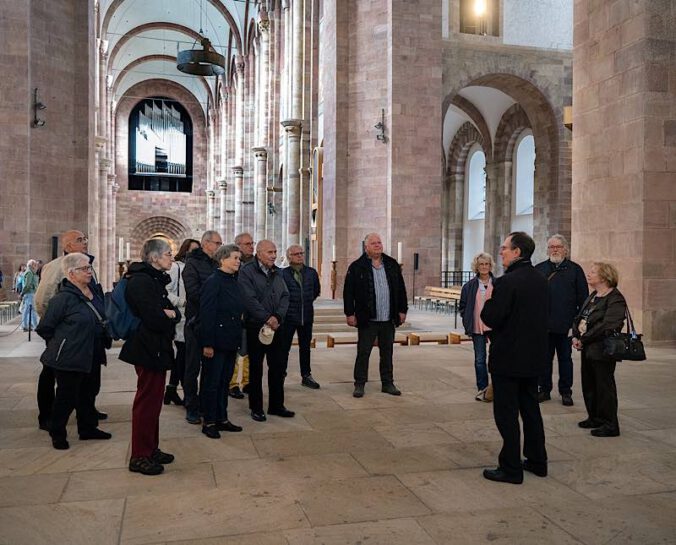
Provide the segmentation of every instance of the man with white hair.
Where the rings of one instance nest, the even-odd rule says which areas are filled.
[[[549,349],[544,373],[539,380],[539,402],[551,400],[553,360],[555,351],[558,359],[559,371],[558,389],[564,406],[572,406],[573,365],[572,358],[572,337],[570,333],[573,321],[589,294],[587,283],[583,269],[568,258],[569,247],[566,238],[558,233],[549,238],[547,245],[548,258],[534,267],[548,280],[549,302],[548,327],[549,335]]]

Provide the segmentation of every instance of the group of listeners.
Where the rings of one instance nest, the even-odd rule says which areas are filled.
[[[184,405],[187,422],[201,425],[204,436],[217,440],[222,432],[240,432],[243,428],[228,419],[228,399],[247,396],[252,420],[266,422],[268,414],[290,419],[296,414],[285,406],[284,385],[293,337],[298,337],[302,385],[312,389],[321,388],[311,374],[310,347],[314,317],[313,303],[320,293],[318,272],[305,264],[303,247],[293,244],[285,251],[289,267],[277,268],[277,248],[271,240],[261,240],[255,245],[249,233],[238,234],[233,244],[224,244],[218,232],[209,230],[198,240],[185,240],[175,258],[167,241],[152,238],[144,243],[140,262],[131,263],[126,274],[125,300],[139,324],[121,348],[120,359],[136,366],[137,389],[132,408],[132,441],[129,471],[158,475],[175,457],[159,449],[159,420],[162,404]],[[572,405],[572,347],[582,351],[582,387],[588,418],[578,424],[600,438],[619,435],[613,361],[602,354],[602,338],[623,326],[626,304],[617,287],[618,273],[610,264],[594,263],[585,279],[581,268],[567,258],[567,242],[557,234],[548,241],[548,260],[535,266],[530,262],[536,243],[523,231],[509,234],[500,248],[504,276],[494,278],[492,257],[484,252],[474,259],[475,278],[463,286],[460,305],[464,328],[473,339],[478,400],[493,400],[494,417],[503,442],[497,469],[483,471],[488,480],[522,483],[524,469],[544,477],[548,472],[540,402],[550,399],[552,362],[555,352],[559,360],[559,390],[564,405]],[[64,255],[47,264],[34,301],[41,320],[36,331],[47,341],[38,387],[39,427],[50,432],[54,449],[69,449],[65,428],[71,412],[76,410],[79,439],[109,439],[111,435],[97,427],[107,416],[94,407],[111,338],[107,334],[103,291],[97,280],[86,236],[77,230],[62,235]],[[399,263],[384,253],[381,237],[373,232],[364,238],[362,256],[349,265],[342,294],[347,325],[358,328],[357,354],[354,367],[354,398],[364,397],[371,349],[378,340],[382,392],[396,396],[402,395],[394,382],[392,358],[395,328],[405,322],[408,310],[406,288]],[[264,359],[268,368],[268,403],[265,411],[262,380]],[[521,461],[519,415],[523,421],[525,461]],[[183,385],[184,399],[178,395],[177,386]]]

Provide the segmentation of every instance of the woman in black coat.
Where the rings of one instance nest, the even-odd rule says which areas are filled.
[[[41,357],[41,363],[54,369],[57,386],[50,427],[53,447],[60,450],[68,449],[66,425],[73,409],[77,409],[78,434],[81,440],[94,439],[110,439],[112,435],[97,428],[98,421],[94,404],[96,389],[91,373],[93,367],[106,362],[105,347],[108,340],[104,324],[104,309],[100,299],[95,297],[89,287],[92,277],[92,267],[87,256],[80,253],[70,253],[63,258],[62,265],[65,277],[36,330],[39,335],[47,341],[47,347]]]
[[[220,266],[205,282],[201,292],[199,319],[199,331],[202,347],[202,383],[200,395],[204,411],[204,423],[202,431],[207,437],[215,439],[220,438],[220,431],[241,432],[242,428],[230,422],[227,413],[228,390],[242,336],[242,315],[244,311],[243,299],[236,276],[240,266],[241,254],[237,245],[224,245],[215,252],[214,259]]]
[[[592,291],[573,323],[573,347],[582,351],[581,376],[582,389],[588,418],[578,423],[581,428],[591,429],[591,435],[598,437],[611,437],[620,435],[617,413],[618,402],[616,385],[614,377],[616,362],[603,354],[603,339],[615,331],[622,329],[627,307],[624,296],[617,290],[618,272],[611,264],[595,262],[587,274],[587,280]]]
[[[175,324],[180,321],[180,312],[169,302],[166,286],[171,280],[167,273],[173,262],[171,247],[162,239],[150,239],[144,243],[142,251],[142,262],[132,263],[127,274],[128,281],[125,294],[125,298],[133,314],[140,319],[140,324],[123,346],[119,356],[121,360],[133,364],[137,375],[137,390],[132,409],[132,432],[131,455],[129,466],[130,471],[150,475],[157,475],[163,471],[163,465],[173,461],[174,456],[159,450],[159,419],[164,396],[166,373],[172,366],[174,355],[172,343],[175,333]]]

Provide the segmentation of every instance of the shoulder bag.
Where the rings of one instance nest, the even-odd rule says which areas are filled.
[[[625,314],[627,327],[626,332],[618,331],[603,339],[603,355],[615,361],[621,361],[625,360],[632,361],[642,361],[646,360],[645,350],[641,340],[642,334],[637,334],[631,316],[628,306],[627,305]]]

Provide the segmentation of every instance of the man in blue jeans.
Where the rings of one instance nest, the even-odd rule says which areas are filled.
[[[573,321],[589,294],[588,287],[584,272],[580,266],[568,259],[569,246],[567,240],[561,234],[555,234],[548,240],[547,247],[548,259],[536,265],[535,269],[548,280],[549,306],[548,324],[549,340],[549,349],[544,373],[539,377],[539,402],[551,400],[553,361],[555,352],[558,358],[559,373],[558,390],[564,406],[573,406],[572,391],[573,380],[572,339],[570,332]]]

